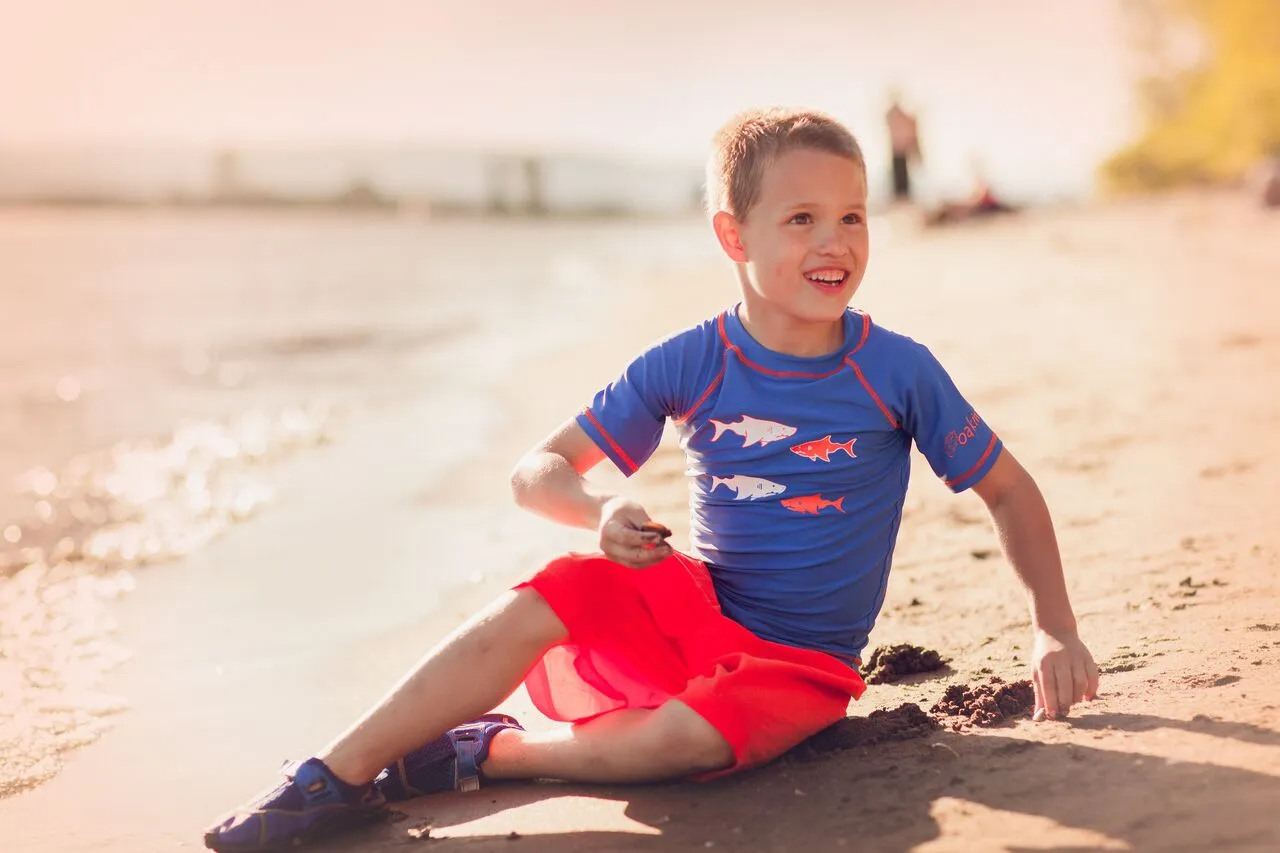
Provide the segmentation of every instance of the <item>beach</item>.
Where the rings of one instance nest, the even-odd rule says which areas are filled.
[[[245,222],[166,220],[79,219],[80,246],[105,278],[85,293],[118,293],[135,314],[69,295],[66,304],[114,321],[67,353],[33,320],[21,352],[45,352],[38,371],[12,366],[5,475],[30,487],[4,496],[11,518],[38,513],[40,468],[56,478],[46,496],[89,507],[63,527],[25,522],[0,588],[1,719],[32,760],[4,756],[12,787],[0,800],[0,849],[25,852],[194,850],[211,819],[269,783],[279,763],[315,752],[476,608],[565,549],[590,550],[591,533],[554,527],[512,506],[507,476],[519,453],[581,407],[645,345],[733,304],[737,290],[704,222],[449,225],[370,217],[276,214]],[[766,851],[1277,850],[1280,842],[1280,548],[1274,484],[1280,474],[1280,219],[1227,192],[1056,209],[928,232],[900,213],[872,222],[872,263],[855,303],[881,324],[926,343],[1037,481],[1053,512],[1080,631],[1104,672],[1100,697],[1063,721],[955,731],[794,759],[713,783],[646,786],[506,785],[401,804],[397,818],[323,848],[374,853],[427,843],[435,850],[721,850]],[[950,659],[944,672],[871,687],[849,714],[937,701],[949,684],[1025,678],[1031,632],[1023,597],[976,495],[952,496],[917,455],[888,595],[870,647],[912,642]],[[686,543],[684,463],[673,441],[629,481],[605,469],[591,477],[628,492]],[[133,502],[128,487],[70,490],[67,465],[87,452],[115,447],[122,453],[85,470],[162,472],[164,483]],[[27,278],[40,281],[65,221],[0,219],[0,237],[31,250]],[[94,550],[92,531],[120,529],[108,508],[125,502],[141,532]],[[208,283],[170,304],[163,295],[186,275]],[[539,726],[520,691],[503,707]],[[181,446],[180,478],[153,452]],[[35,412],[48,418],[36,438],[18,439]],[[70,418],[65,406],[98,407],[110,416]],[[144,273],[158,284],[126,300]],[[89,496],[111,498],[96,522]],[[215,277],[210,259],[240,258]],[[136,256],[166,259],[139,269]]]

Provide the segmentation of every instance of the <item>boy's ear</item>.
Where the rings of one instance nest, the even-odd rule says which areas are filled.
[[[719,211],[712,217],[712,225],[722,249],[733,262],[740,263],[746,263],[748,259],[741,237],[741,225],[732,215],[724,211]]]

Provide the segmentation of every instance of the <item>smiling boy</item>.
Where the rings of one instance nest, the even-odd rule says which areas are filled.
[[[307,838],[375,816],[386,801],[446,790],[469,790],[488,780],[549,778],[585,782],[634,782],[721,775],[765,763],[845,715],[848,703],[866,689],[856,669],[883,600],[908,481],[912,441],[952,491],[975,490],[989,508],[1008,559],[1027,591],[1034,634],[1032,665],[1038,707],[1055,716],[1097,692],[1098,670],[1076,630],[1049,512],[1038,488],[925,347],[849,309],[869,258],[866,168],[854,137],[836,121],[814,112],[765,110],[735,116],[716,136],[708,172],[708,206],[717,242],[732,262],[742,297],[737,306],[649,347],[586,407],[519,460],[511,481],[519,505],[560,523],[598,531],[600,554],[563,556],[500,598],[438,645],[378,706],[316,756],[288,770],[283,782],[209,829],[204,840],[216,850],[251,850]],[[605,458],[629,476],[653,454],[668,420],[678,432],[690,480],[691,555],[674,552],[641,505],[597,489],[583,477]],[[551,733],[528,733],[509,717],[487,714],[523,682],[539,711],[573,725]]]

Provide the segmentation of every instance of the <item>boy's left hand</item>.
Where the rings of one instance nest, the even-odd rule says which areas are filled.
[[[1099,670],[1089,651],[1075,631],[1051,632],[1037,628],[1031,662],[1036,706],[1033,718],[1038,721],[1046,716],[1052,719],[1067,716],[1072,706],[1084,700],[1093,700],[1097,694],[1099,682]]]

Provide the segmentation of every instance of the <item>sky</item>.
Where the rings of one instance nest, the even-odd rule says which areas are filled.
[[[848,122],[861,139],[874,169],[886,156],[883,121],[887,92],[896,87],[920,117],[928,181],[965,185],[976,160],[993,179],[1052,191],[1086,182],[1098,160],[1132,135],[1132,73],[1116,0],[1037,4],[1012,0],[533,0],[237,0],[0,0],[0,147],[79,146],[180,146],[476,145],[609,154],[666,161],[699,161],[715,128],[737,109],[768,104],[815,107]]]

